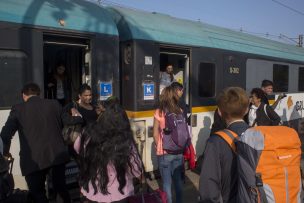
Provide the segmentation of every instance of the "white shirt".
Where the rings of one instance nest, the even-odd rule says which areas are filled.
[[[259,107],[254,106],[256,105],[251,105],[248,116],[249,126],[252,126],[254,123],[256,119],[256,112],[258,108]],[[256,123],[255,124],[256,126]]]
[[[63,86],[63,81],[59,79],[57,79],[57,93],[56,98],[59,99],[64,99],[65,98]]]

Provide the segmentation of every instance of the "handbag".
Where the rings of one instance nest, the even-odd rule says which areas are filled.
[[[157,190],[145,193],[142,193],[137,195],[129,196],[128,199],[128,203],[167,203],[167,196],[165,192],[159,189],[157,189]]]
[[[63,130],[62,128],[62,133],[63,139],[66,145],[71,145],[76,141],[77,137],[81,135],[82,129],[82,125],[80,124],[76,124],[72,125],[64,125]],[[74,103],[73,101],[73,107],[77,109],[78,111],[78,106],[75,101]]]
[[[76,124],[78,125],[67,125],[63,127],[62,131],[63,139],[66,145],[71,145],[76,141],[77,137],[81,135],[81,130],[82,128],[80,124]]]
[[[146,187],[146,192],[144,193],[143,191],[144,185],[147,181],[145,175],[145,170],[143,162],[141,162],[142,164],[142,171],[140,181],[140,186],[139,188],[141,192],[138,194],[133,195],[128,197],[127,200],[128,203],[167,203],[167,197],[166,192],[160,189],[152,190],[148,187]]]
[[[3,203],[32,203],[31,198],[29,194],[29,191],[27,190],[14,189],[15,186],[12,171],[14,159],[13,157],[5,158],[0,154],[0,202]]]

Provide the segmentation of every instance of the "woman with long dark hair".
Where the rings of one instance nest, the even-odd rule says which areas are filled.
[[[120,203],[127,202],[126,198],[134,193],[133,181],[132,178],[140,176],[142,168],[142,163],[138,154],[128,118],[126,113],[118,103],[115,101],[112,105],[106,106],[105,110],[97,122],[88,127],[85,131],[82,136],[77,139],[74,145],[75,150],[79,153],[80,161],[80,167],[79,181],[81,188],[81,192],[88,202],[113,202]]]
[[[163,148],[163,135],[162,133],[165,128],[165,116],[166,112],[178,114],[183,114],[182,110],[179,106],[179,98],[175,90],[171,86],[167,86],[169,87],[164,88],[160,96],[159,107],[155,112],[154,117],[153,134],[154,140],[156,147],[156,154],[158,158],[158,164],[160,172],[162,179],[162,183],[163,189],[167,195],[167,202],[172,203],[172,196],[171,189],[172,181],[175,189],[176,199],[177,203],[182,203],[182,184],[183,162],[183,153],[177,154],[170,154],[166,152]]]

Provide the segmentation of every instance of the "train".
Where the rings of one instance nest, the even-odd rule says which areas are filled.
[[[173,64],[175,79],[184,85],[183,99],[190,108],[192,141],[198,158],[203,153],[206,142],[209,136],[214,112],[216,108],[216,96],[219,91],[228,86],[239,86],[249,92],[253,87],[260,87],[262,79],[269,79],[275,83],[274,94],[269,98],[273,102],[281,92],[288,96],[280,102],[276,110],[286,125],[296,128],[299,134],[304,134],[304,122],[303,118],[304,104],[304,48],[294,46],[196,21],[181,19],[162,13],[144,11],[118,6],[101,6],[91,2],[80,0],[0,0],[0,9],[0,128],[4,125],[12,105],[22,101],[20,90],[26,82],[33,81],[40,85],[43,97],[47,98],[47,76],[59,60],[64,60],[67,72],[71,80],[71,98],[76,97],[79,84],[86,83],[91,85],[95,101],[104,100],[111,96],[117,96],[129,117],[133,132],[147,172],[151,172],[157,169],[157,164],[153,141],[153,116],[161,91],[159,74],[164,71],[168,63]],[[10,150],[18,163],[19,143],[18,136],[14,136]],[[19,187],[27,187],[20,183],[22,179],[19,166],[13,168],[14,175],[20,184]]]

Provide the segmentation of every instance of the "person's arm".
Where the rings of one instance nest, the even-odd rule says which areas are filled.
[[[267,105],[266,107],[266,111],[269,118],[272,122],[272,125],[275,126],[280,124],[281,120],[280,116],[275,112],[273,108]]]
[[[79,116],[75,116],[75,112],[76,112],[75,108],[74,108],[72,103],[67,105],[63,108],[62,112],[61,117],[63,124],[64,125],[71,125],[82,124],[84,122],[83,118],[82,118],[79,113]],[[72,113],[74,113],[74,116],[72,116]]]
[[[9,153],[11,143],[11,139],[18,129],[18,122],[16,114],[16,110],[15,107],[12,107],[12,109],[8,118],[3,128],[2,128],[0,136],[1,136],[3,143],[3,155],[7,156]]]
[[[277,99],[271,106],[274,110],[275,109],[281,100],[285,97],[287,96],[284,94],[280,94]]]
[[[221,168],[219,151],[216,146],[214,142],[212,142],[209,137],[204,153],[201,168],[201,172],[199,182],[200,203],[220,203],[222,199],[221,192]]]
[[[155,117],[154,119],[153,128],[153,136],[155,144],[157,147],[159,136],[159,125],[160,127],[159,119],[158,121]]]

